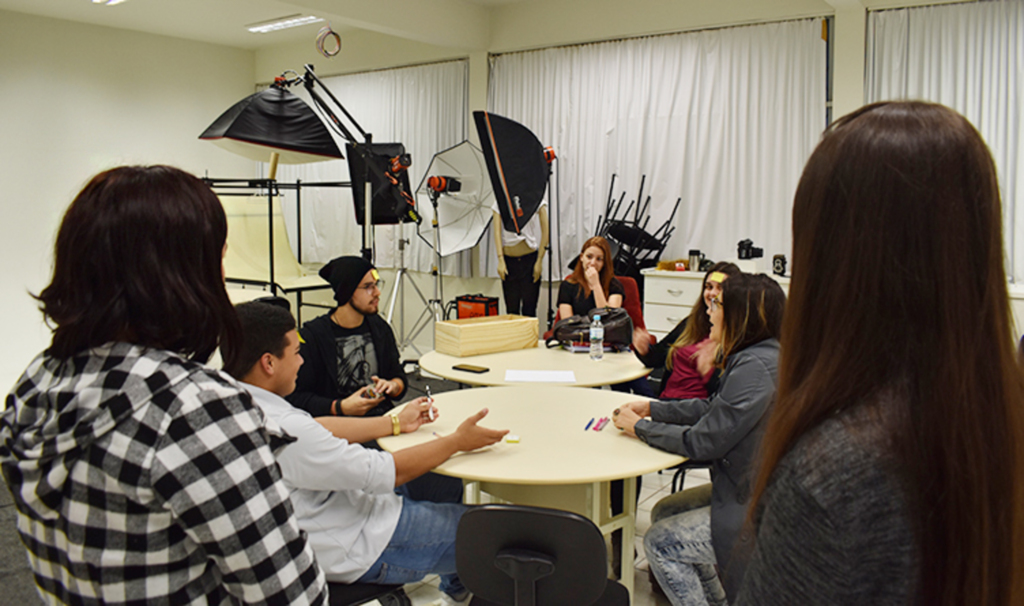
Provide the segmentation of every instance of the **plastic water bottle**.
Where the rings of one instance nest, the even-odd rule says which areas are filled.
[[[590,360],[601,360],[603,357],[603,345],[604,329],[601,321],[600,314],[596,314],[590,326]]]

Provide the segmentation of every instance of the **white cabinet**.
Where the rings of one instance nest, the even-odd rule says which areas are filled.
[[[665,271],[653,269],[646,269],[641,272],[644,276],[644,320],[649,332],[660,340],[680,322],[690,314],[692,307],[702,292],[704,272],[674,271]],[[772,276],[779,282],[784,291],[788,292],[789,278]]]
[[[684,318],[688,316],[702,289],[703,272],[673,271],[646,269],[641,272],[644,276],[644,318],[648,331],[659,340],[669,332]],[[1011,284],[1008,286],[1012,318],[1015,324],[1014,333],[1018,340],[1024,332],[1024,285]],[[771,276],[777,280],[788,295],[789,278],[785,277]]]

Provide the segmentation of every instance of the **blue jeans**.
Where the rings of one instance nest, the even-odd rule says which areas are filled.
[[[653,524],[644,537],[644,548],[652,572],[673,606],[685,606],[706,605],[719,606],[727,604],[726,597],[715,567],[716,559],[711,540],[710,505],[664,518]]]
[[[403,499],[403,506],[395,532],[381,556],[357,582],[380,584],[403,584],[417,581],[429,574],[439,574],[441,579],[440,589],[457,601],[464,599],[468,593],[456,574],[455,553],[455,539],[458,523],[468,507],[461,504],[420,502]]]

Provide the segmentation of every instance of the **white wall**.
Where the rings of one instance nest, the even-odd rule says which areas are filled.
[[[253,164],[196,138],[222,111],[254,90],[254,54],[249,51],[0,11],[0,75],[4,84],[0,102],[0,182],[4,186],[0,195],[0,277],[0,305],[5,346],[0,349],[0,390],[6,391],[34,355],[49,345],[49,333],[28,293],[41,291],[50,277],[53,240],[62,213],[87,179],[101,170],[125,163],[142,164],[167,163],[201,175],[208,169],[211,176],[251,176]]]

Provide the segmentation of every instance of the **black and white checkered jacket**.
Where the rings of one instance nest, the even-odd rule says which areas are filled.
[[[30,365],[8,398],[0,419],[0,465],[19,512],[18,526],[41,595],[47,603],[114,604],[206,604],[262,603],[321,604],[326,602],[325,579],[298,527],[269,444],[275,426],[252,403],[250,397],[232,378],[171,353],[125,344],[109,344],[60,361],[41,353]]]

